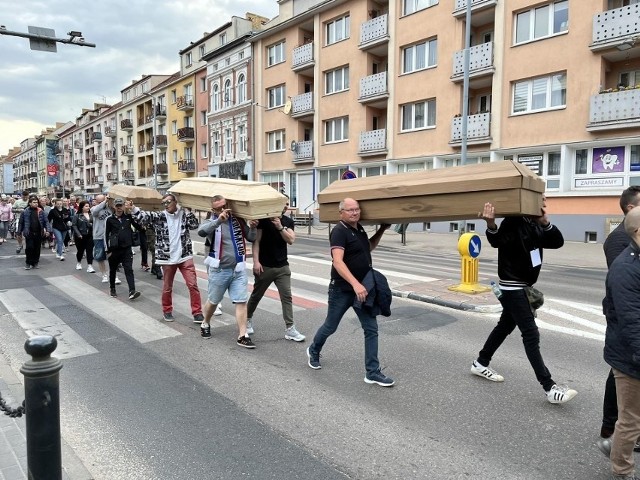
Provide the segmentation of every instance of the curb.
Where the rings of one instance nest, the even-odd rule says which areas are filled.
[[[397,297],[406,298],[414,300],[463,311],[472,311],[482,313],[501,313],[502,307],[498,305],[477,305],[464,301],[457,301],[445,300],[435,296],[427,295],[411,292],[392,289],[392,295]]]

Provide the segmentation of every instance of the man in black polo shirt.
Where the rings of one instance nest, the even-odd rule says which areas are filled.
[[[372,267],[371,250],[376,248],[385,230],[389,228],[390,224],[383,224],[370,239],[359,222],[360,210],[358,202],[351,198],[346,198],[339,203],[340,221],[332,231],[330,238],[331,253],[333,261],[328,296],[328,312],[324,322],[315,335],[313,342],[307,349],[308,365],[313,369],[320,369],[320,352],[329,336],[335,332],[346,311],[354,305],[354,301],[364,302],[367,296],[367,289],[361,283]],[[378,357],[378,327],[376,317],[364,309],[354,308],[364,332],[365,342],[365,362],[366,374],[364,379],[366,383],[389,387],[393,385],[395,381],[381,373]]]
[[[275,283],[280,297],[285,325],[285,339],[300,342],[304,341],[306,337],[298,332],[294,324],[291,285],[291,273],[288,262],[287,247],[295,242],[294,221],[289,217],[283,216],[289,205],[288,201],[280,217],[259,220],[256,238],[253,245],[253,262],[254,284],[247,308],[247,334],[253,334],[252,316],[260,301],[271,283]]]

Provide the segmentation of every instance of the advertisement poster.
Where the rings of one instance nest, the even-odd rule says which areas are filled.
[[[57,140],[46,140],[45,149],[46,160],[47,182],[47,187],[54,187],[59,186],[60,181],[59,180],[60,167],[56,153],[56,148],[58,143]]]
[[[594,148],[593,150],[592,173],[603,173],[624,172],[624,157],[625,147],[612,147],[610,148]]]

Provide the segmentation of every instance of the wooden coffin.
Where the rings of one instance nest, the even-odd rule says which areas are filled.
[[[162,195],[156,190],[151,188],[140,186],[134,186],[122,184],[116,184],[109,187],[108,193],[110,198],[113,199],[120,197],[126,200],[131,200],[133,204],[143,210],[159,211],[164,209],[164,207],[161,203],[162,199]]]
[[[358,199],[361,210],[361,223],[403,223],[472,219],[476,219],[487,201],[494,205],[497,217],[520,215],[539,215],[542,207],[542,198],[546,183],[526,166],[514,161],[493,162],[414,172],[336,181],[318,194],[319,218],[321,222],[336,222],[340,219],[338,207],[340,201],[347,197]]]
[[[211,211],[211,198],[215,195],[221,195],[225,197],[228,206],[236,216],[249,220],[274,217],[280,216],[287,203],[287,198],[268,184],[259,182],[217,178],[189,178],[180,180],[176,185],[170,188],[169,192],[175,195],[181,205],[194,209],[205,211]]]

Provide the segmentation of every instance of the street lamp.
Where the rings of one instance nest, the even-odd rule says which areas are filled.
[[[156,121],[157,107],[156,100],[155,96],[147,92],[143,92],[142,95],[152,98],[153,122],[153,129],[152,133],[153,137],[153,154],[154,176],[154,188],[158,191],[158,176],[157,153],[157,135],[156,128],[157,130]]]

